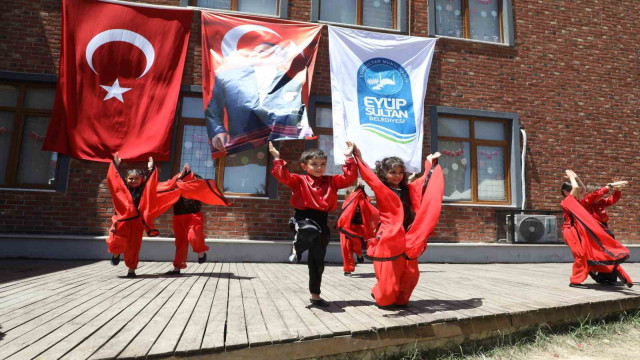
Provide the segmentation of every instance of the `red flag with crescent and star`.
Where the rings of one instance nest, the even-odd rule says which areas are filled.
[[[81,159],[108,162],[117,151],[122,159],[133,161],[143,161],[152,155],[157,161],[169,160],[171,131],[178,98],[193,14],[192,10],[163,9],[149,6],[134,6],[90,0],[62,0],[62,41],[56,99],[43,150],[54,151]]]
[[[237,16],[201,11],[202,33],[203,103],[209,140],[213,158],[262,145],[268,140],[277,140],[313,138],[313,133],[309,125],[306,110],[322,25],[247,16]]]

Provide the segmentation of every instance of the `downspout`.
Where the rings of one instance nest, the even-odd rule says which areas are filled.
[[[526,193],[525,170],[525,163],[527,144],[527,139],[526,132],[524,128],[525,127],[520,127],[520,131],[522,135],[523,139],[523,148],[521,158],[521,171],[522,193],[522,204],[521,209],[525,211],[526,197]]]

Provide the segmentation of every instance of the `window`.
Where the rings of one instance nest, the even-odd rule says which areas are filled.
[[[256,14],[276,16],[286,18],[287,14],[287,0],[189,0],[189,5],[198,7],[215,9],[233,11]]]
[[[514,205],[518,200],[515,189],[521,186],[515,170],[520,167],[518,122],[517,115],[508,113],[498,113],[437,107],[431,107],[432,151],[439,151],[442,155],[439,160],[445,178],[444,201],[450,202],[495,205]]]
[[[266,146],[262,146],[215,160],[211,159],[211,154],[204,117],[201,97],[191,96],[182,96],[176,135],[176,151],[174,155],[174,173],[179,172],[184,163],[189,163],[192,170],[197,174],[206,178],[215,179],[219,188],[223,190],[227,195],[257,196],[266,196],[269,182],[268,171],[269,154]]]
[[[312,21],[324,21],[328,22],[394,30],[406,31],[405,21],[406,17],[405,12],[406,8],[405,1],[397,0],[312,0]]]
[[[48,127],[55,96],[55,86],[34,84],[0,82],[0,187],[11,188],[55,189],[59,161],[57,153],[41,150]]]
[[[512,8],[511,0],[429,0],[429,36],[445,36],[514,45],[513,32]]]
[[[334,152],[333,129],[332,110],[329,97],[313,97],[315,98],[310,99],[310,106],[313,110],[311,116],[313,116],[315,124],[312,122],[314,133],[317,137],[317,147],[322,150],[327,154],[327,166],[326,175],[343,174],[342,165],[336,165],[334,161]],[[368,195],[373,197],[373,191],[365,183],[365,189]],[[345,195],[347,189],[340,189],[338,192],[339,195]],[[318,98],[322,99],[318,102]],[[358,181],[362,181],[360,177]]]

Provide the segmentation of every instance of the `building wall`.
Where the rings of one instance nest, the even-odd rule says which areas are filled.
[[[546,0],[513,0],[513,10],[516,46],[510,47],[452,39],[439,39],[436,49],[425,104],[471,109],[517,113],[528,134],[526,166],[527,209],[559,209],[559,187],[564,169],[571,168],[581,175],[587,184],[606,184],[615,175],[635,182],[623,192],[622,201],[610,210],[611,226],[623,241],[640,243],[640,185],[636,184],[640,170],[639,79],[640,69],[637,24],[640,20],[640,2],[612,0],[577,0],[570,2],[550,2]],[[66,193],[53,193],[0,190],[0,232],[78,234],[107,234],[112,207],[105,180],[107,165],[72,159]],[[60,0],[27,0],[6,3],[0,17],[0,71],[47,74],[56,74],[60,49]],[[205,206],[207,236],[216,238],[287,239],[290,235],[286,224],[291,212],[287,187],[278,186],[278,200],[235,198],[229,208]],[[444,206],[434,239],[438,241],[493,242],[496,236],[496,209],[477,206],[454,206]],[[199,13],[195,12],[182,84],[199,86],[201,69]],[[327,30],[323,29],[312,90],[313,95],[330,95]],[[427,36],[427,1],[419,0],[410,2],[409,35]],[[311,11],[310,0],[289,0],[289,19],[308,21]],[[292,141],[282,145],[282,158],[294,162],[305,146],[301,141]],[[163,215],[158,221],[163,236],[171,236],[171,216]],[[430,126],[425,120],[425,152],[429,151]],[[148,3],[179,5],[179,0],[148,1]]]

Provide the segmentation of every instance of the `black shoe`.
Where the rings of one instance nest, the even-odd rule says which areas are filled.
[[[329,307],[330,305],[331,304],[323,299],[310,299],[311,306],[312,305],[320,307]]]
[[[117,266],[119,264],[120,260],[120,255],[116,255],[118,256],[112,256],[111,260],[111,264],[114,266]]]
[[[617,278],[618,277],[621,281],[621,282],[629,288],[631,288],[633,287],[633,283],[632,282],[628,282],[627,279],[618,272],[616,271]]]
[[[578,288],[576,287],[581,287],[581,284],[575,284],[571,283],[570,282],[569,287],[574,287]]]
[[[137,276],[135,272],[128,272],[126,276],[128,278],[136,278]]]
[[[207,256],[206,251],[203,256],[198,258],[198,263],[200,264],[205,263],[207,259]]]
[[[172,270],[165,272],[165,275],[180,275],[180,271],[179,269],[177,270]]]
[[[344,276],[351,276],[352,273],[350,272],[344,272]]]
[[[372,293],[370,294],[373,299],[376,300],[374,294]]]
[[[359,263],[363,263],[364,261],[364,257],[357,257],[357,262]]]

